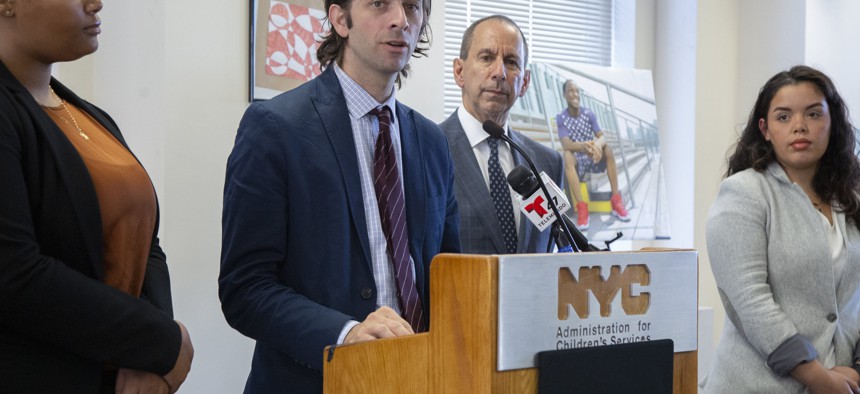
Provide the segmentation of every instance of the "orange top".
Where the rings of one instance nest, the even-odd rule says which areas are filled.
[[[102,219],[105,283],[136,297],[140,295],[143,282],[157,214],[155,193],[149,176],[129,151],[100,124],[84,112],[64,101],[61,107],[43,107],[75,147],[85,163],[95,188]]]

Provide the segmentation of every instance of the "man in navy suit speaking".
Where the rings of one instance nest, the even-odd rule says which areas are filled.
[[[316,54],[325,70],[319,77],[271,100],[250,105],[240,123],[234,147],[227,164],[222,225],[223,235],[219,293],[225,318],[233,328],[257,341],[245,393],[321,392],[324,346],[405,335],[426,330],[429,325],[429,267],[431,259],[440,252],[459,252],[457,205],[453,187],[453,166],[444,135],[435,124],[395,99],[395,87],[408,73],[412,53],[423,54],[429,42],[426,32],[431,0],[325,0],[331,30]]]

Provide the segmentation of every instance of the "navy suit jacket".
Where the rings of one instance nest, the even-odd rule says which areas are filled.
[[[450,117],[440,124],[447,137],[452,156],[455,164],[455,192],[459,204],[460,226],[460,237],[464,253],[479,254],[507,254],[501,233],[499,221],[487,186],[469,141],[459,120],[457,110]],[[560,154],[512,130],[507,133],[513,141],[523,148],[535,164],[538,170],[546,172],[554,182],[564,190],[562,171],[563,163]],[[539,232],[524,214],[520,213],[517,253],[544,253],[550,236],[550,230]],[[512,149],[514,165],[527,164],[518,151]]]
[[[257,341],[246,393],[321,392],[324,346],[335,344],[339,333],[350,319],[362,321],[377,308],[377,289],[373,275],[356,151],[346,102],[335,72],[331,67],[315,79],[272,100],[251,104],[241,121],[233,150],[228,160],[224,196],[222,253],[219,294],[226,320],[239,331]],[[429,314],[429,268],[432,257],[441,252],[459,252],[457,204],[453,193],[453,166],[445,138],[437,125],[399,102],[396,107],[401,136],[403,178],[411,255],[414,261],[417,287],[422,298],[425,314]]]

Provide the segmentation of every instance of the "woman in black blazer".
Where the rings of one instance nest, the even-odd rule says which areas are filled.
[[[187,331],[182,324],[173,320],[168,269],[157,238],[158,208],[150,178],[129,150],[115,123],[107,114],[74,94],[50,76],[53,62],[74,60],[96,51],[100,24],[97,14],[102,8],[101,0],[0,0],[0,201],[0,392],[19,393],[175,392],[189,371],[193,350]]]

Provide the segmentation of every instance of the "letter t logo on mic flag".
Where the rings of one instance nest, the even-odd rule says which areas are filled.
[[[533,203],[526,205],[524,208],[527,213],[531,213],[533,211],[541,218],[548,213],[546,209],[543,208],[542,203],[545,201],[542,196],[538,194]]]
[[[556,219],[555,215],[549,207],[546,199],[541,189],[537,189],[532,195],[522,199],[520,206],[520,210],[541,232],[549,227]],[[546,186],[550,196],[556,204],[560,213],[563,214],[570,209],[570,205],[563,192],[544,171],[540,175]]]

